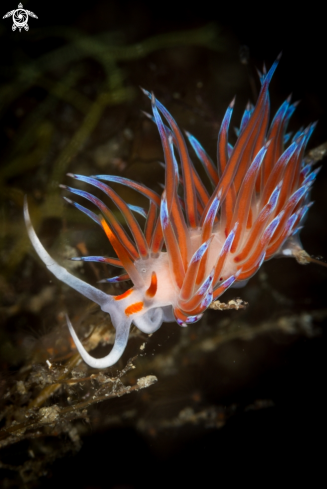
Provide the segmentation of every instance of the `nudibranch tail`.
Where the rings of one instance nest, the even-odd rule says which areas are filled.
[[[181,327],[194,323],[200,319],[209,305],[230,287],[242,285],[257,272],[263,262],[277,255],[298,256],[303,251],[298,235],[310,205],[308,201],[310,190],[319,170],[303,163],[304,152],[316,124],[300,130],[292,137],[290,133],[286,133],[289,121],[297,105],[288,97],[278,110],[269,126],[270,108],[269,85],[279,60],[279,56],[269,70],[260,74],[261,88],[256,105],[247,104],[237,133],[238,137],[234,146],[229,143],[229,130],[235,99],[228,106],[219,131],[217,146],[217,165],[194,136],[186,131],[186,139],[207,173],[210,191],[200,177],[191,159],[184,136],[171,114],[153,94],[142,89],[151,101],[152,115],[146,114],[157,126],[164,155],[165,182],[161,195],[144,185],[120,176],[103,175],[87,176],[68,174],[72,178],[101,191],[116,207],[125,220],[129,233],[120,223],[115,214],[103,201],[85,190],[62,186],[67,191],[90,202],[100,211],[100,215],[65,197],[66,201],[88,216],[102,228],[118,258],[93,256],[74,258],[84,261],[98,262],[122,268],[122,274],[99,281],[110,284],[130,280],[134,284],[129,290],[117,296],[108,295],[70,274],[50,257],[35,234],[25,202],[25,220],[31,241],[39,256],[55,276],[98,304],[104,311],[109,313],[116,332],[115,343],[111,352],[103,359],[95,359],[86,352],[67,317],[67,322],[76,345],[84,360],[93,367],[104,368],[116,362],[124,351],[132,322],[144,333],[153,333],[165,322],[176,321]],[[146,197],[149,202],[148,210],[126,203],[111,185],[124,185]],[[142,229],[140,219],[146,219]]]

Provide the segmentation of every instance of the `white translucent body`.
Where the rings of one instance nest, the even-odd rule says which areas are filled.
[[[127,344],[130,328],[132,322],[144,333],[150,334],[159,329],[163,322],[171,322],[175,321],[173,310],[178,304],[179,290],[174,280],[168,253],[162,252],[155,257],[137,260],[134,264],[139,273],[139,283],[144,285],[130,289],[131,293],[125,297],[121,298],[107,294],[71,274],[51,257],[41,243],[35,232],[31,222],[26,201],[25,200],[24,213],[28,233],[31,241],[37,253],[46,266],[57,278],[76,290],[100,306],[103,311],[110,314],[112,323],[116,331],[114,346],[108,355],[100,359],[92,357],[85,349],[76,334],[68,316],[67,323],[71,334],[78,350],[85,362],[94,368],[105,368],[114,364],[118,361],[125,349]],[[218,226],[213,229],[213,238],[209,246],[205,277],[209,274],[211,269],[215,266],[225,240],[225,234]],[[189,230],[189,240],[190,260],[201,245],[201,229]],[[236,266],[233,260],[235,255],[228,252],[222,272],[223,279],[236,273]],[[286,241],[281,251],[284,255],[293,255],[294,250],[300,248],[298,241],[293,238]],[[156,272],[157,280],[157,289],[154,297],[149,297],[147,291],[151,283],[152,272]],[[136,303],[143,303],[142,309],[138,312],[126,315],[126,309]],[[248,232],[245,231],[239,244],[238,250],[247,239]],[[241,287],[246,284],[247,280],[234,283],[234,287]],[[255,205],[252,210],[256,212]]]
[[[124,352],[127,342],[132,321],[142,332],[150,334],[156,331],[162,323],[174,321],[171,304],[176,296],[175,288],[170,278],[167,253],[162,253],[156,258],[150,258],[146,260],[138,260],[135,264],[144,282],[144,288],[133,289],[131,294],[126,298],[118,300],[76,277],[70,273],[50,256],[41,243],[35,232],[31,222],[26,201],[25,200],[24,213],[28,234],[36,252],[47,267],[57,278],[98,304],[103,311],[110,314],[112,323],[116,330],[115,343],[110,353],[102,359],[93,358],[85,349],[76,334],[68,317],[67,322],[69,329],[78,350],[85,362],[94,368],[106,368],[116,363]],[[146,293],[151,281],[151,274],[154,268],[158,275],[158,290],[154,298],[147,298]],[[144,302],[142,311],[127,316],[125,312],[126,308],[137,302]]]

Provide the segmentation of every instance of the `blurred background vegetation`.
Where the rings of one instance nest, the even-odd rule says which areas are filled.
[[[163,157],[157,130],[142,112],[151,109],[139,86],[153,91],[182,127],[195,135],[215,160],[217,132],[230,100],[237,94],[233,125],[237,127],[248,99],[255,102],[259,87],[256,68],[271,64],[283,48],[283,56],[270,87],[272,114],[290,93],[301,102],[291,122],[291,131],[319,119],[309,150],[327,142],[327,106],[323,24],[315,9],[289,16],[283,5],[283,17],[278,9],[260,17],[247,6],[236,8],[203,2],[196,11],[169,1],[159,5],[144,1],[96,1],[84,6],[74,1],[66,5],[29,0],[23,5],[39,17],[29,19],[29,32],[11,32],[12,18],[0,19],[1,74],[0,95],[1,136],[0,159],[0,448],[0,487],[57,487],[61,481],[81,487],[165,487],[174,473],[177,482],[187,486],[199,475],[206,486],[219,469],[219,477],[236,478],[235,464],[242,475],[255,462],[257,478],[274,463],[291,471],[285,460],[292,452],[297,464],[296,475],[302,477],[303,467],[317,462],[315,447],[323,421],[322,404],[326,358],[323,330],[326,320],[326,269],[315,265],[301,266],[289,259],[268,261],[244,289],[228,291],[221,299],[227,301],[239,296],[250,305],[242,310],[208,311],[200,323],[185,329],[168,323],[150,338],[133,329],[127,350],[118,365],[104,372],[91,371],[79,358],[70,339],[63,315],[68,312],[81,337],[101,357],[112,340],[109,318],[88,301],[52,277],[36,255],[28,239],[22,217],[23,197],[27,194],[33,225],[49,253],[92,285],[115,272],[107,266],[68,261],[70,257],[82,254],[113,256],[105,237],[86,217],[63,202],[59,183],[70,184],[66,173],[122,175],[145,184],[159,192],[165,175],[159,163]],[[324,163],[312,193],[313,206],[301,235],[305,250],[312,255],[327,257],[327,173]],[[146,206],[146,201],[128,188],[116,187],[122,197],[132,204]],[[18,6],[12,0],[1,3],[2,15]],[[102,286],[106,292],[118,294],[126,285]]]

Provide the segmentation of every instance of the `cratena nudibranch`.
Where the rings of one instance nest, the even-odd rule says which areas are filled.
[[[288,99],[282,104],[269,127],[269,84],[278,63],[278,59],[266,74],[261,76],[261,90],[255,107],[248,105],[242,119],[236,144],[232,147],[228,142],[228,133],[234,102],[227,108],[218,136],[217,167],[192,134],[186,133],[187,139],[207,172],[213,190],[209,193],[191,161],[185,139],[174,119],[165,107],[148,92],[143,92],[151,99],[153,116],[161,138],[165,161],[165,185],[161,196],[146,186],[119,176],[98,175],[89,177],[73,174],[69,176],[100,189],[116,206],[124,217],[132,236],[132,240],[107,206],[99,199],[88,192],[64,186],[66,190],[88,200],[100,210],[100,215],[65,197],[66,201],[86,214],[102,227],[117,255],[113,258],[92,256],[76,258],[80,260],[105,263],[124,269],[124,273],[108,282],[131,280],[134,286],[119,296],[109,295],[71,274],[52,259],[40,242],[32,226],[26,202],[24,212],[29,237],[40,258],[56,277],[99,305],[102,310],[110,314],[112,323],[116,331],[115,342],[109,354],[101,359],[94,358],[87,352],[78,338],[68,317],[68,326],[77,348],[85,362],[95,368],[106,368],[116,363],[125,350],[132,322],[144,333],[153,333],[165,322],[176,321],[181,327],[198,321],[210,304],[233,285],[244,283],[257,272],[263,262],[277,255],[296,256],[302,249],[298,236],[299,228],[310,205],[308,201],[311,186],[318,172],[303,162],[305,148],[314,129],[314,124],[296,133],[292,138],[286,133],[287,125],[296,105]],[[149,207],[143,231],[133,213],[141,208],[129,205],[109,186],[110,181],[129,186],[149,198]]]

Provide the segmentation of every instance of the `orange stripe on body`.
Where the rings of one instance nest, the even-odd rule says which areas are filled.
[[[236,199],[236,194],[234,184],[232,184],[228,191],[226,195],[226,197],[222,203],[221,210],[221,216],[225,223],[225,236],[227,237],[231,229],[232,220],[235,207]]]
[[[202,147],[199,151],[204,165],[213,182],[215,186],[218,184],[219,180],[218,174],[214,164],[211,159],[208,155],[204,150]]]
[[[180,309],[176,308],[174,310],[174,314],[176,318],[180,319],[180,320],[185,322],[188,317],[188,315],[182,312]]]
[[[101,224],[106,234],[118,257],[122,263],[125,269],[136,287],[143,287],[144,285],[143,281],[137,269],[131,259],[128,252],[125,248],[116,237],[111,230],[109,226],[105,220],[101,218]]]
[[[283,181],[279,198],[276,210],[276,215],[280,212],[286,203],[288,199],[292,193],[293,181],[294,179],[298,179],[298,175],[296,175],[296,170],[299,174],[300,168],[299,166],[302,160],[303,154],[305,147],[305,138],[303,135],[301,140],[296,150],[292,155],[289,161],[289,163],[286,169],[283,177]]]
[[[263,250],[267,247],[267,243],[262,243],[262,237],[256,247],[252,253],[243,264],[237,267],[239,269],[241,268],[245,271],[242,271],[238,278],[238,280],[243,280],[249,278],[257,269],[259,265],[260,259],[261,255],[262,257]]]
[[[185,322],[188,318],[188,317],[198,315],[202,313],[206,310],[208,306],[204,307],[205,306],[201,306],[201,301],[200,304],[194,309],[190,311],[185,311],[182,309],[182,305],[180,308],[175,308],[174,311],[175,317]]]
[[[191,161],[190,162],[190,163],[192,171],[192,175],[195,188],[196,192],[195,196],[197,205],[197,209],[198,208],[199,204],[202,209],[202,211],[207,204],[210,198],[208,193],[202,181],[193,165]]]
[[[141,311],[142,310],[144,305],[143,302],[137,302],[133,304],[132,304],[125,309],[125,312],[126,316],[129,316],[136,313]]]
[[[252,277],[257,271],[260,265],[260,261],[262,260],[258,260],[258,263],[257,263],[251,268],[245,271],[240,273],[237,280],[239,281],[246,280]]]
[[[152,100],[152,106],[157,105],[158,108],[167,120],[174,135],[173,140],[177,147],[179,153],[182,169],[182,173],[184,185],[184,200],[186,213],[190,227],[197,227],[196,197],[194,179],[192,168],[194,168],[190,160],[186,144],[182,134],[176,122],[169,112],[160,102],[156,102],[153,95]],[[162,140],[165,139],[165,129],[161,127],[162,122],[158,120],[156,112],[154,110],[154,114],[156,121]],[[166,182],[166,187],[168,207],[170,213],[170,197],[167,186],[167,180]],[[167,171],[166,176],[167,178]]]
[[[265,189],[268,180],[270,176],[273,171],[275,166],[283,152],[283,141],[284,129],[286,120],[285,118],[289,105],[285,105],[283,104],[276,114],[272,122],[269,132],[267,136],[267,140],[272,140],[272,144],[269,146],[264,163],[262,167],[262,171],[261,190]],[[284,106],[283,113],[278,112]]]
[[[175,167],[174,156],[173,139],[176,139],[176,143],[178,146],[177,136],[174,131],[172,137],[168,137],[171,131],[163,124],[153,99],[153,111],[160,135],[164,152],[166,165],[165,182],[165,189],[167,202],[167,206],[170,219],[174,224],[183,264],[184,269],[187,265],[188,252],[187,245],[187,230],[183,214],[177,196],[178,174]],[[162,230],[157,226],[151,246],[152,252],[154,253],[158,252],[162,245]]]
[[[164,233],[165,242],[167,251],[170,256],[174,276],[177,286],[181,289],[185,275],[185,271],[180,251],[180,247],[171,224],[169,224],[165,230]]]
[[[283,235],[283,231],[287,222],[288,218],[294,213],[296,207],[303,204],[304,198],[305,200],[306,195],[303,195],[301,199],[299,199],[299,201],[295,203],[290,199],[283,209],[284,210],[284,214],[282,216],[273,236],[271,241],[271,245],[272,245],[277,241],[278,241],[281,235]]]
[[[293,153],[289,153],[289,148],[287,149],[288,153],[285,152],[278,160],[274,165],[272,169],[266,182],[262,192],[261,203],[262,206],[266,205],[272,193],[276,187],[278,183],[282,180],[285,170],[290,161],[292,154],[297,150],[293,143],[294,149]],[[263,163],[266,167],[266,158],[270,157],[268,153],[271,146],[269,146]]]
[[[225,199],[227,192],[232,184],[235,183],[235,190],[237,194],[247,169],[251,162],[253,150],[257,140],[255,134],[257,137],[256,129],[262,122],[264,118],[264,113],[267,109],[268,99],[268,87],[272,76],[277,66],[277,62],[275,62],[269,71],[262,85],[258,100],[256,105],[246,125],[239,136],[224,170],[220,180],[207,205],[205,213],[217,194],[222,191],[221,202]]]
[[[137,247],[139,254],[144,258],[148,258],[148,247],[143,233],[136,219],[129,208],[125,201],[109,186],[101,182],[94,178],[90,177],[86,177],[84,180],[102,190],[115,204],[121,212],[125,219],[130,229]]]
[[[183,213],[176,194],[174,196],[170,213],[170,219],[174,225],[174,230],[179,247],[180,252],[183,264],[184,270],[186,270],[188,265],[188,257],[187,234],[187,227],[185,222]]]
[[[131,231],[136,244],[138,250],[140,254],[143,258],[148,258],[148,247],[143,233],[137,221],[128,206],[122,198],[110,187],[106,185],[102,184],[100,188],[109,196],[121,212],[125,219]]]
[[[199,268],[201,261],[200,259],[196,257],[198,250],[194,253],[186,270],[186,274],[185,275],[180,293],[180,301],[188,301],[193,295],[194,286],[196,277],[197,277]],[[208,242],[208,246],[210,245],[211,239]]]
[[[251,116],[247,125],[241,134],[236,144],[235,144],[233,152],[229,161],[232,164],[237,165],[237,171],[235,174],[234,181],[236,193],[238,192],[242,184],[244,177],[254,158],[255,158],[254,149],[257,143],[259,136],[262,137],[260,130],[262,126],[265,117],[265,113],[268,107],[267,106],[268,98],[266,93],[264,93],[262,99],[259,96],[259,100]],[[239,140],[241,144],[238,144]],[[259,135],[258,131],[259,128]]]
[[[263,208],[255,222],[245,244],[243,244],[241,252],[234,258],[234,262],[238,263],[245,260],[249,256],[251,255],[251,252],[257,241],[258,237],[261,237],[261,235],[267,225],[268,219],[270,218],[271,212],[273,207],[272,204],[265,204],[267,205]]]
[[[113,296],[113,299],[117,301],[124,299],[130,295],[133,291],[133,289],[129,289],[122,294],[117,296]]]
[[[217,160],[219,176],[221,177],[228,163],[228,132],[230,120],[229,119],[228,124],[222,124],[222,128],[219,132],[218,136],[217,151]],[[228,110],[233,109],[235,100],[235,98],[230,105]],[[224,119],[224,121],[227,114],[227,111]],[[231,118],[231,115],[227,117]]]
[[[232,228],[238,221],[238,225],[235,233],[235,237],[231,248],[231,252],[234,253],[238,246],[249,218],[249,212],[251,207],[252,199],[255,183],[258,173],[260,169],[260,165],[253,166],[256,160],[256,157],[248,170],[244,176],[242,184],[240,188],[235,207],[232,223]]]
[[[139,258],[139,254],[134,245],[128,236],[123,228],[119,223],[112,212],[107,207],[101,200],[91,194],[85,193],[85,197],[91,202],[98,207],[107,221],[108,221],[111,228],[111,233],[114,234],[116,240],[119,240],[121,244],[127,251],[132,259],[136,260]]]
[[[159,132],[164,153],[165,163],[165,190],[166,192],[168,209],[170,210],[175,193],[176,188],[176,184],[178,184],[178,180],[175,167],[173,151],[173,143],[172,138],[169,137],[170,131],[163,123],[160,115],[156,106],[154,95],[152,95],[152,107],[153,113]]]
[[[251,229],[253,222],[253,213],[251,208],[250,206],[248,217],[246,228],[247,229]]]
[[[170,115],[169,124],[170,124],[175,136],[178,150],[180,157],[184,186],[184,199],[186,206],[186,213],[188,218],[189,224],[193,228],[197,226],[196,201],[195,186],[193,178],[194,178],[192,169],[193,165],[191,164],[186,144],[181,132],[174,119]],[[167,201],[169,201],[167,195]]]
[[[229,252],[229,251],[230,250],[226,249],[221,252],[216,266],[214,275],[213,280],[213,285],[215,286],[218,281],[219,279],[220,281],[220,277],[219,277],[221,273],[226,259]],[[222,252],[225,251],[224,253]]]
[[[237,193],[250,163],[251,164],[250,156],[252,156],[253,148],[256,142],[255,133],[255,127],[258,122],[260,116],[264,106],[266,93],[263,89],[260,94],[258,102],[245,128],[240,135],[235,145],[232,153],[225,168],[217,186],[210,198],[204,212],[206,213],[214,198],[221,192],[220,200],[223,202],[232,184],[235,184],[235,192]]]
[[[145,293],[147,297],[152,298],[154,297],[157,291],[157,276],[155,272],[152,272],[151,281],[151,283],[149,287]]]
[[[163,238],[163,233],[160,220],[161,219],[157,219],[157,220],[154,233],[151,244],[151,249],[152,253],[156,254],[156,253],[160,252],[164,241]]]
[[[270,106],[269,95],[267,91],[267,94],[266,101],[263,114],[263,118],[260,125],[258,122],[258,124],[259,128],[257,138],[254,146],[253,157],[254,158],[261,149],[262,147],[265,143],[266,133],[268,128],[270,112]]]
[[[266,259],[268,259],[274,255],[283,244],[286,239],[290,236],[292,232],[284,225],[284,226],[277,239],[271,243],[269,245],[266,252]],[[298,219],[293,225],[292,230],[294,230],[298,224]],[[277,227],[276,231],[277,233],[278,229]]]
[[[146,222],[145,229],[145,238],[148,245],[150,248],[152,238],[154,233],[155,226],[157,221],[157,211],[156,213],[157,206],[152,202],[150,202],[150,207]]]
[[[253,158],[255,157],[265,143],[265,139],[269,121],[270,111],[269,95],[267,92],[267,104],[263,115],[263,119],[260,124],[257,138],[256,142],[254,146],[253,154]],[[259,174],[257,175],[255,188],[257,192],[260,192],[262,176],[262,169],[261,167]]]
[[[196,278],[195,284],[198,285],[203,281],[205,274],[208,256],[208,249],[207,249],[204,254],[201,260]]]

